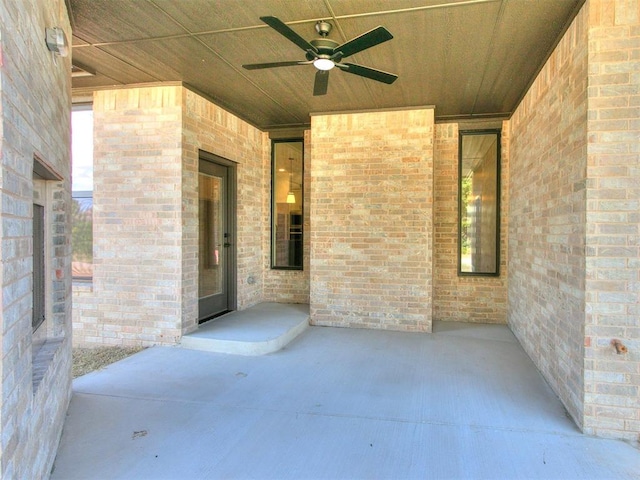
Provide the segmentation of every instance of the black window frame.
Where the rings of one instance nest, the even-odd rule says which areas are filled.
[[[457,237],[457,275],[460,277],[500,277],[501,222],[501,129],[496,129],[459,130],[458,138],[458,182],[457,180],[458,200]],[[470,272],[462,270],[462,232],[463,202],[462,198],[463,192],[463,137],[475,135],[487,135],[492,134],[496,135],[496,213],[495,252],[495,271],[489,272]]]
[[[271,144],[271,187],[270,210],[271,215],[270,252],[270,268],[274,270],[281,270],[304,271],[304,246],[305,242],[304,217],[304,164],[305,146],[303,137],[293,137],[291,138],[272,139]],[[299,226],[300,234],[300,265],[277,265],[275,260],[276,256],[275,226],[276,222],[275,217],[276,213],[276,177],[277,173],[276,156],[276,145],[282,143],[299,143],[301,147],[300,170],[301,174],[300,191],[300,222]]]

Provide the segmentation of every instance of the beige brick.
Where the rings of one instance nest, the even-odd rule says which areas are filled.
[[[458,237],[458,153],[459,127],[457,123],[436,124],[434,169],[435,183],[435,200],[434,223],[435,234],[434,253],[434,320],[492,323],[506,323],[507,267],[508,171],[508,123],[502,126],[501,191],[501,215],[500,277],[459,277],[457,273]]]
[[[310,207],[311,213],[311,286],[310,299],[312,318],[314,324],[419,331],[431,331],[432,290],[433,138],[434,133],[433,110],[424,110],[312,116],[311,141],[312,146]]]
[[[509,273],[508,296],[509,324],[522,344],[561,399],[574,419],[581,425],[583,416],[582,390],[584,386],[584,339],[581,334],[584,317],[585,262],[583,258],[585,229],[586,193],[584,186],[587,160],[584,154],[587,142],[587,85],[583,80],[588,73],[587,30],[587,10],[583,9],[566,33],[510,121],[509,168]],[[558,141],[564,131],[575,139],[563,155],[558,155]],[[629,76],[610,75],[604,83],[626,82]]]
[[[71,31],[64,0],[36,0],[28,2],[10,2],[0,7],[0,22],[3,32],[0,77],[0,100],[2,107],[2,125],[0,129],[0,188],[2,192],[2,242],[0,272],[2,279],[2,308],[0,328],[2,379],[0,405],[0,478],[46,478],[52,467],[70,396],[71,322],[70,231],[68,212],[70,208],[70,112],[62,106],[70,104],[70,58],[54,57],[43,45],[44,24],[60,26],[70,39]],[[45,321],[34,333],[32,329],[32,247],[33,202],[43,205],[45,210],[45,261],[50,274],[45,277]],[[61,176],[61,181],[34,180],[33,175],[34,156],[42,165]]]
[[[261,300],[259,283],[250,286],[245,280],[249,274],[261,279],[263,273],[258,267],[263,251],[261,226],[253,220],[260,217],[264,200],[269,194],[264,189],[263,166],[267,136],[206,100],[178,85],[98,91],[94,99],[95,144],[94,155],[94,273],[92,286],[74,289],[74,320],[77,325],[98,324],[103,342],[113,345],[122,344],[132,345],[175,344],[183,332],[194,330],[197,324],[197,181],[199,148],[238,163],[238,308],[245,308]],[[95,343],[94,329],[76,328],[75,344]]]
[[[639,131],[637,102],[638,87],[630,78],[638,68],[630,60],[638,44],[637,31],[632,35],[627,23],[636,24],[640,5],[637,0],[616,2],[592,0],[587,3],[552,55],[569,61],[546,66],[512,118],[511,167],[512,191],[511,200],[509,302],[510,323],[519,339],[574,417],[586,432],[609,437],[638,440],[637,422],[623,422],[623,418],[638,419],[639,413],[637,398],[640,387],[637,373],[640,368],[637,355],[617,356],[610,344],[612,337],[620,338],[634,352],[638,343],[637,306],[640,296],[637,279],[638,237],[638,170],[630,167],[637,161]],[[557,132],[571,132],[577,142],[561,157],[556,156],[557,146],[543,140],[556,138]],[[587,392],[582,403],[579,399],[581,391]],[[553,94],[559,87],[564,95]]]

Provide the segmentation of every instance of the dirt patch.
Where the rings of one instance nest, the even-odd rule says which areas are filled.
[[[104,367],[139,352],[145,348],[142,347],[101,347],[97,348],[73,348],[73,379]]]

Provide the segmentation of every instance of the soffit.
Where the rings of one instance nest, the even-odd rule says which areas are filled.
[[[436,120],[465,118],[506,117],[510,115],[584,0],[322,0],[217,0],[68,0],[72,17],[73,37],[73,61],[95,72],[94,76],[74,77],[72,83],[75,92],[101,88],[152,82],[179,81],[260,128],[266,130],[309,125],[309,113],[397,108],[435,104]],[[387,85],[335,70],[331,72],[327,96],[312,96],[315,69],[311,65],[249,71],[242,68],[243,64],[304,59],[304,52],[258,19],[266,14],[278,17],[308,41],[317,36],[314,27],[317,20],[327,20],[334,25],[330,38],[342,43],[379,25],[385,26],[395,37],[389,41],[349,57],[349,61],[398,74],[395,84]]]

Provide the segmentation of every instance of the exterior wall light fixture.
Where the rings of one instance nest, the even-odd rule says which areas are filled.
[[[62,57],[67,57],[69,53],[69,49],[68,42],[66,35],[63,29],[58,27],[45,28],[45,39],[48,50]]]

